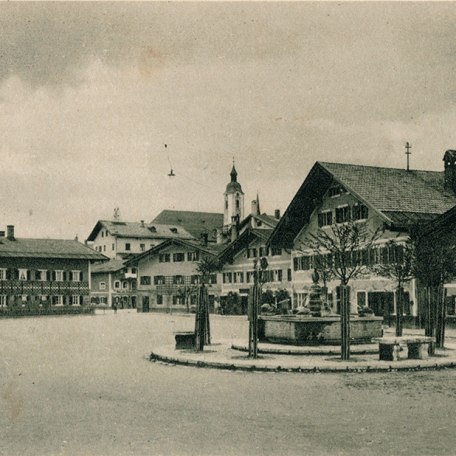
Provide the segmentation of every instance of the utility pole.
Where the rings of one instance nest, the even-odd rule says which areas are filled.
[[[411,153],[410,150],[412,147],[409,142],[406,142],[405,147],[406,151],[405,153],[407,157],[407,171],[410,171],[410,165],[409,161]]]

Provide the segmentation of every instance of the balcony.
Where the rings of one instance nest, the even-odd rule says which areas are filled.
[[[5,295],[68,295],[70,294],[79,295],[89,294],[89,285],[87,281],[76,282],[70,281],[35,281],[5,280],[0,282],[0,294]]]

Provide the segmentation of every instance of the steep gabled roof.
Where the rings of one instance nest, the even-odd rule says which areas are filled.
[[[309,222],[310,216],[319,203],[331,184],[335,182],[340,184],[344,187],[355,197],[375,211],[387,223],[393,226],[403,227],[413,223],[429,221],[456,205],[456,195],[444,189],[444,172],[412,170],[366,166],[338,163],[316,162],[312,168],[282,217],[270,238],[270,244],[291,247],[296,236],[305,224]]]
[[[271,229],[256,229],[248,228],[235,240],[226,246],[223,251],[220,252],[218,256],[219,260],[223,263],[230,262],[237,253],[246,248],[253,240],[258,239],[266,243],[268,240],[273,230]]]
[[[13,241],[6,238],[0,238],[0,257],[7,257],[12,258],[16,257],[25,258],[38,258],[61,259],[81,259],[93,261],[106,261],[109,259],[100,253],[75,240],[49,239],[39,239],[17,238]]]
[[[101,229],[105,229],[112,235],[116,237],[123,238],[152,239],[165,239],[174,238],[193,239],[193,236],[181,226],[174,224],[155,223],[145,224],[138,222],[128,222],[99,220],[87,239],[89,241],[93,241],[97,236]]]
[[[170,224],[174,224],[182,227],[194,237],[199,239],[202,233],[208,233],[208,239],[215,242],[216,238],[216,229],[223,227],[223,214],[219,213],[189,211],[169,210],[164,210],[150,223]]]
[[[153,247],[145,252],[135,256],[125,261],[125,266],[131,266],[137,264],[140,260],[149,256],[155,255],[164,249],[173,246],[180,246],[187,249],[195,251],[199,251],[207,254],[213,256],[217,256],[217,255],[223,246],[217,245],[203,245],[195,241],[191,241],[180,239],[169,239]]]

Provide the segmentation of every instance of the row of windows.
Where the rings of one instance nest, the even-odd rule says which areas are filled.
[[[28,281],[32,280],[39,281],[55,281],[59,282],[66,281],[79,282],[83,281],[83,272],[79,270],[66,271],[62,270],[57,270],[53,271],[49,270],[34,270],[19,268],[20,269],[6,268],[0,268],[0,280],[15,280]]]
[[[49,302],[53,305],[62,305],[66,304],[71,305],[83,305],[83,295],[75,295],[67,296],[65,301],[65,296],[61,295],[55,295],[51,296],[47,295],[32,296],[28,295],[22,295],[21,300],[24,304],[34,302]],[[8,299],[7,295],[0,295],[0,307],[4,308],[8,306]]]
[[[338,207],[335,210],[335,223],[342,223],[350,221],[363,220],[368,218],[368,209],[365,205],[361,204],[356,204],[352,206],[347,205]],[[330,210],[320,212],[318,215],[318,223],[319,227],[328,226],[334,224],[333,212]]]
[[[153,276],[153,281],[154,285],[162,285],[169,284],[178,285],[182,285],[186,283],[195,284],[199,284],[201,278],[199,275],[183,276],[184,275],[164,276],[159,275],[157,276]],[[140,276],[140,285],[152,285],[152,276]],[[217,284],[217,274],[212,274],[209,278],[209,284]]]
[[[344,258],[330,254],[320,255],[318,256],[310,255],[293,258],[293,268],[295,271],[302,270],[311,270],[319,266],[318,261],[323,265],[342,264],[342,262],[349,267],[357,265],[372,266],[380,264],[390,264],[399,260],[403,254],[403,248],[400,246],[389,246],[387,247],[377,247],[369,249],[364,249],[353,252],[348,252]]]
[[[187,252],[186,256],[185,253],[181,252],[176,252],[178,253],[173,253],[172,255],[169,253],[165,253],[159,254],[159,262],[162,263],[171,262],[171,258],[173,262],[174,262],[195,261],[199,261],[200,257],[199,252]]]
[[[270,256],[278,256],[282,255],[282,250],[283,249],[274,247],[272,248],[262,247],[257,248],[251,248],[247,249],[247,258],[252,258]]]
[[[170,300],[173,306],[174,305],[183,305],[185,304],[185,300],[183,296],[179,295],[171,295]],[[156,297],[156,304],[159,305],[163,305],[165,302],[165,298],[162,294],[157,294]],[[192,305],[196,305],[196,301],[197,301],[196,295],[193,294],[189,296],[188,304]],[[143,304],[149,305],[149,297],[145,296],[147,297],[143,297]]]
[[[113,284],[113,288],[117,290],[120,289],[128,290],[129,289],[135,290],[136,288],[136,282],[134,281],[131,282],[131,286],[129,286],[129,282],[127,281],[123,281],[116,280]],[[100,291],[106,290],[106,282],[102,281],[103,282],[99,282],[99,290],[102,290]]]
[[[223,283],[245,283],[254,283],[254,271],[239,271],[237,272],[226,272],[222,274],[222,279]],[[284,275],[282,269],[276,270],[268,270],[262,272],[264,280],[268,282],[282,282]],[[292,273],[291,269],[287,269],[287,281],[292,281]]]

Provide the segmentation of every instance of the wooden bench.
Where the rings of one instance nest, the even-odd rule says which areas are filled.
[[[190,332],[179,332],[175,333],[175,341],[176,343],[175,348],[178,349],[193,349],[195,346],[195,334],[196,333],[188,331]]]
[[[394,337],[385,337],[372,339],[373,342],[379,342],[379,360],[392,361],[396,361],[400,359],[400,355],[401,345],[407,345],[408,351],[408,359],[428,359],[429,344],[434,343],[436,338],[424,336],[416,336],[408,335],[410,336]]]

